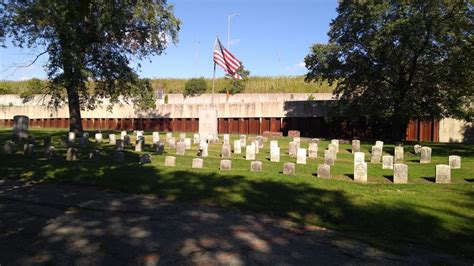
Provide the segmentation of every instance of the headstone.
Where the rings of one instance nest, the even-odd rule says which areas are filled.
[[[139,139],[139,138],[144,136],[143,135],[144,132],[140,130],[135,131],[136,134],[136,138]]]
[[[302,148],[299,148],[297,151],[297,162],[295,163],[300,164],[306,164],[306,156],[307,154],[306,149]]]
[[[421,153],[421,150],[422,146],[418,144],[414,145],[414,153],[417,155]]]
[[[121,139],[117,140],[116,139],[116,144],[115,144],[117,152],[118,151],[123,151],[124,149],[124,141]]]
[[[247,145],[246,148],[246,160],[255,160],[255,145]]]
[[[311,143],[319,144],[320,140],[321,139],[316,138],[312,138],[311,141]]]
[[[436,165],[436,178],[435,176],[436,183],[450,183],[451,181],[451,167],[448,165]]]
[[[176,155],[185,155],[186,145],[186,143],[182,141],[181,141],[176,144]]]
[[[143,135],[139,135],[141,136],[138,136],[135,143],[137,144],[140,140],[142,143],[142,147],[144,147],[145,143],[145,137]]]
[[[13,117],[13,132],[14,138],[19,140],[22,139],[27,139],[28,135],[29,123],[29,117],[27,116],[21,115],[17,115]]]
[[[382,169],[393,169],[394,165],[394,157],[390,155],[385,155],[383,156],[382,157]]]
[[[264,145],[264,137],[262,136],[257,136],[256,139],[258,146],[259,149],[263,149]]]
[[[168,143],[169,148],[175,148],[176,146],[176,141],[174,137],[169,138],[167,141],[167,145]]]
[[[121,131],[121,133],[120,137],[123,141],[125,139],[123,138],[127,135],[127,131]]]
[[[89,133],[88,132],[84,132],[82,136],[84,138],[88,140],[89,138]]]
[[[260,161],[252,161],[250,165],[250,168],[251,172],[261,172],[262,170],[262,162]]]
[[[331,166],[326,164],[319,164],[317,170],[317,176],[323,178],[331,178],[330,171]]]
[[[384,142],[382,141],[376,141],[375,146],[380,147],[383,149]]]
[[[231,146],[228,144],[223,144],[222,146],[221,153],[221,157],[224,158],[230,158],[231,156]]]
[[[95,160],[99,159],[100,155],[100,151],[96,149],[94,149],[94,150],[90,152],[88,158],[91,160]]]
[[[300,137],[300,131],[296,130],[289,130],[288,133],[288,137]]]
[[[217,117],[217,109],[214,107],[206,107],[202,108],[199,108],[198,117],[199,115],[199,135],[203,138],[207,137],[205,138],[207,138],[210,134],[212,139],[216,139],[218,138]]]
[[[226,145],[230,144],[230,135],[228,134],[224,134],[223,137],[223,144],[228,144]]]
[[[191,139],[189,138],[185,138],[184,141],[186,145],[186,149],[191,149]]]
[[[140,154],[140,159],[139,164],[150,164],[151,162],[151,155],[149,154],[142,154],[141,156]]]
[[[130,139],[131,139],[129,135],[125,135],[123,138],[123,145],[126,147],[130,145]]]
[[[352,140],[352,153],[359,152],[360,152],[360,140]]]
[[[367,181],[367,163],[358,163],[354,164],[354,181],[366,183]]]
[[[404,159],[404,147],[402,146],[395,146],[394,155],[394,163],[397,164],[402,164]]]
[[[259,149],[260,151],[258,144],[259,143],[255,140],[254,139],[251,143],[252,146],[253,144],[255,151],[256,152],[254,153],[259,154]]]
[[[339,140],[337,139],[332,139],[331,141],[331,145],[332,144],[336,146],[336,153],[340,152],[339,151]]]
[[[311,142],[310,144],[309,142],[308,153],[308,157],[313,159],[316,158],[317,158],[318,144],[313,142]]]
[[[242,147],[246,147],[247,146],[246,141],[246,135],[240,135],[240,139],[241,145]]]
[[[393,167],[394,171],[393,178],[393,183],[398,184],[406,184],[408,181],[408,166],[405,164],[394,164]]]
[[[23,150],[24,154],[25,155],[29,156],[33,154],[34,145],[32,144],[24,144]]]
[[[298,154],[297,153],[298,146],[296,142],[293,141],[289,143],[289,149],[288,154],[293,157],[294,157]]]
[[[234,154],[241,154],[241,141],[239,140],[234,140]]]
[[[160,137],[159,132],[154,131],[153,133],[152,131],[152,144],[158,144],[156,143],[160,142]]]
[[[96,133],[95,136],[96,143],[100,144],[101,142],[102,144],[103,137],[102,133]]]
[[[88,143],[89,139],[84,136],[83,136],[79,138],[79,143],[80,147],[85,148],[87,147],[89,142]]]
[[[324,164],[331,165],[331,166],[335,164],[336,156],[336,152],[333,150],[325,150],[324,153]]]
[[[273,162],[280,162],[280,148],[278,147],[272,147],[270,151],[270,161]]]
[[[172,138],[173,138],[172,132],[167,132],[166,135],[166,142],[167,142]]]
[[[69,132],[68,135],[68,141],[72,143],[76,142],[75,141],[75,136],[76,138],[75,132]]]
[[[115,162],[122,163],[124,160],[124,153],[121,151],[115,151],[113,154],[113,159]],[[117,142],[119,141],[123,141],[121,140],[117,140]]]
[[[194,158],[192,161],[192,168],[203,168],[203,159],[201,158]]]
[[[45,155],[46,158],[51,159],[55,157],[55,150],[54,146],[46,146],[44,155]]]
[[[428,147],[422,147],[421,150],[420,164],[432,163],[431,162],[431,157],[432,149]]]
[[[7,154],[13,154],[15,149],[15,143],[12,141],[6,141],[6,143],[4,145],[4,153]]]
[[[294,137],[293,140],[293,142],[296,142],[298,147],[299,148],[301,144],[301,138],[299,137]]]
[[[176,164],[176,157],[172,156],[166,156],[165,159],[165,166],[174,167]]]
[[[375,145],[377,146],[372,146],[371,161],[371,163],[380,163],[382,155],[382,148],[383,147]]]
[[[226,160],[221,160],[220,163],[220,170],[224,170],[226,171],[231,170],[231,160],[224,159]]]
[[[115,145],[116,143],[116,135],[111,133],[110,135],[109,133],[109,144],[111,145]]]
[[[193,135],[193,144],[199,144],[200,142],[200,135],[196,133]]]
[[[287,162],[288,163],[284,163],[283,168],[283,174],[288,175],[294,175],[295,173],[295,163]]]
[[[334,151],[335,157],[335,159],[337,159],[338,147],[336,144],[332,143],[328,145],[328,150],[333,151]]]
[[[357,163],[361,163],[365,162],[365,153],[361,152],[355,152],[354,155],[354,164]]]
[[[208,155],[208,143],[204,141],[205,142],[202,142],[200,143],[201,157],[207,157]]]
[[[43,139],[43,146],[46,147],[51,146],[52,139],[51,136],[45,136]]]
[[[70,146],[68,144],[68,138],[65,136],[61,136],[60,139],[60,146],[62,147],[66,147]]]
[[[159,142],[155,144],[155,152],[159,155],[165,154],[164,153],[165,146],[164,143],[160,142]]]
[[[279,147],[278,142],[277,140],[271,140],[270,143],[270,149],[273,148]]]
[[[78,159],[78,150],[75,148],[68,148],[66,158],[67,161],[77,161]]]
[[[452,155],[448,157],[449,159],[449,165],[451,168],[452,169],[460,169],[461,167],[461,157],[456,155]]]
[[[140,140],[138,140],[135,146],[135,151],[138,152],[142,152],[143,150],[143,142],[140,138]]]

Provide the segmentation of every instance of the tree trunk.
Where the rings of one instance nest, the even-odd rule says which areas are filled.
[[[407,123],[406,119],[402,119],[398,112],[396,112],[392,115],[391,122],[391,128],[392,130],[391,139],[394,143],[402,141],[405,139],[407,124]]]
[[[68,89],[67,87],[68,101],[69,113],[70,131],[75,133],[77,137],[78,136],[82,136],[83,131],[81,114],[80,109],[80,105],[79,96],[78,92],[77,87],[69,87]]]

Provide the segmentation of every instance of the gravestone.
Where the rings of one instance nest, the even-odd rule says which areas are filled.
[[[75,148],[68,148],[66,156],[66,161],[77,161],[78,159],[78,150]]]
[[[352,140],[352,153],[359,152],[360,152],[360,140]]]
[[[418,144],[414,145],[414,153],[417,155],[421,153],[421,150],[422,146]]]
[[[394,157],[390,155],[384,155],[382,158],[382,169],[393,169],[394,165]]]
[[[420,164],[432,163],[431,162],[431,157],[432,149],[428,147],[422,147],[421,149]]]
[[[102,133],[96,133],[95,136],[96,143],[100,144],[101,142],[102,144],[103,137]]]
[[[312,138],[311,141],[311,143],[319,144],[320,140],[321,139],[316,138]]]
[[[28,116],[20,115],[15,115],[13,118],[13,135],[15,140],[27,139],[28,135],[29,125],[29,118]]]
[[[130,136],[129,135],[125,135],[123,138],[123,144],[125,147],[130,146],[131,140]]]
[[[408,166],[405,164],[394,164],[393,167],[394,171],[393,178],[393,183],[398,184],[406,184],[408,180]]]
[[[366,183],[367,181],[367,163],[358,163],[354,164],[354,181]]]
[[[159,155],[165,154],[164,153],[165,146],[164,143],[160,142],[159,142],[155,144],[155,152]]]
[[[109,144],[111,145],[115,145],[116,143],[116,135],[114,134],[109,134]]]
[[[239,140],[234,140],[234,154],[241,154],[241,141]]]
[[[224,134],[223,137],[223,144],[228,145],[230,144],[230,135],[228,134]]]
[[[383,149],[384,142],[382,141],[376,141],[375,146],[380,147]]]
[[[176,141],[174,137],[169,138],[167,141],[167,145],[168,143],[169,148],[175,148],[176,146]]]
[[[192,168],[196,169],[201,168],[203,168],[203,159],[201,158],[194,158],[192,161]]]
[[[251,145],[253,145],[255,149],[255,153],[258,154],[259,154],[259,149],[260,151],[258,143],[256,140],[253,140],[251,143]]]
[[[74,132],[69,132],[68,135],[68,140],[70,143],[74,143],[75,141],[76,136]]]
[[[149,154],[142,154],[141,156],[140,154],[140,159],[139,164],[143,165],[144,164],[150,164],[151,162],[151,155]]]
[[[336,146],[335,149],[336,147],[336,153],[340,152],[339,151],[339,140],[337,139],[332,139],[331,141],[331,145],[332,144]]]
[[[15,143],[12,141],[6,141],[6,143],[4,145],[4,153],[7,154],[13,154],[15,149]]]
[[[220,163],[220,170],[222,170],[226,171],[231,170],[231,160],[227,160],[227,159],[225,160],[221,160]]]
[[[138,139],[143,136],[143,131],[138,130],[136,131],[135,132],[137,140]]]
[[[211,141],[216,140],[218,139],[217,116],[218,118],[217,112],[217,108],[213,107],[200,107],[199,110],[198,114],[199,118],[199,135],[203,138],[207,137],[207,139],[210,134],[211,136]]]
[[[355,152],[354,155],[354,164],[359,163],[364,163],[365,161],[365,153],[361,152]]]
[[[139,139],[141,140],[138,140],[135,146],[135,151],[138,152],[142,152],[143,150],[143,140]]]
[[[121,131],[121,133],[120,137],[123,141],[125,139],[123,138],[127,135],[127,131]]]
[[[262,170],[262,162],[260,161],[252,161],[250,165],[251,171],[252,172],[261,172]]]
[[[187,144],[182,141],[181,141],[176,144],[176,155],[185,155],[186,145]]]
[[[318,144],[316,143],[311,142],[310,144],[309,142],[308,153],[308,157],[313,159],[316,158],[317,158]]]
[[[263,149],[264,145],[264,137],[262,136],[257,136],[256,139],[258,146],[259,149]]]
[[[172,156],[166,156],[165,159],[165,166],[174,167],[175,167],[176,163],[176,157]]]
[[[396,146],[394,152],[394,163],[397,164],[402,164],[404,159],[404,147],[402,146]]]
[[[297,153],[298,146],[296,142],[293,141],[289,143],[289,149],[288,154],[293,157],[294,157],[298,154]]]
[[[306,149],[302,148],[299,148],[297,151],[297,159],[296,163],[299,164],[306,164],[306,157],[307,153]]]
[[[123,151],[124,149],[124,141],[121,139],[117,140],[116,139],[116,144],[115,144],[117,152],[118,151]]]
[[[451,179],[451,167],[448,165],[436,165],[436,178],[435,176],[436,183],[450,183]]]
[[[221,157],[224,158],[230,158],[231,156],[231,146],[228,144],[223,144],[221,150]]]
[[[331,166],[326,164],[319,164],[317,170],[317,176],[321,178],[331,178],[330,171]]]
[[[335,153],[336,154],[334,150],[325,150],[324,153],[324,164],[331,165],[331,166],[335,164],[336,157]]]
[[[45,136],[43,139],[43,146],[46,147],[51,146],[52,139],[51,136]]]
[[[284,163],[283,168],[283,174],[288,175],[294,175],[295,173],[295,163],[287,162],[288,163]]]
[[[166,135],[166,142],[167,142],[172,138],[173,138],[172,132],[167,132]]]
[[[100,156],[100,151],[96,149],[95,149],[89,153],[88,158],[91,160],[98,160]]]
[[[185,138],[184,141],[186,145],[186,149],[191,149],[191,139],[189,138]]]
[[[185,142],[184,141],[186,138],[186,133],[185,132],[181,132],[179,135],[179,141]]]
[[[336,160],[337,158],[338,146],[336,144],[332,143],[328,145],[328,150],[333,151],[334,151],[335,157]]]
[[[451,168],[452,169],[460,169],[461,167],[461,157],[456,155],[452,155],[448,157],[449,165]]]
[[[289,130],[288,133],[288,137],[300,137],[300,131],[296,130]]]
[[[240,139],[241,145],[242,147],[246,147],[247,146],[246,141],[247,143],[246,139],[246,135],[240,135]]]
[[[270,161],[273,162],[280,162],[280,148],[278,147],[271,147],[270,154]]]
[[[121,151],[114,151],[113,156],[113,160],[118,163],[122,163],[124,160],[124,153]],[[121,140],[117,140],[117,142],[119,141],[123,141]]]
[[[32,144],[24,144],[23,151],[24,155],[28,156],[33,155],[34,145]]]
[[[381,162],[382,152],[382,148],[383,147],[375,145],[377,146],[372,146],[371,161],[371,163],[379,163]]]
[[[246,160],[255,160],[255,145],[247,145],[246,148]]]
[[[275,147],[279,147],[278,142],[277,140],[271,140],[270,143],[270,149]]]
[[[208,155],[208,143],[204,141],[203,143],[201,140],[200,147],[201,153],[201,157],[207,157]]]
[[[294,137],[293,140],[294,143],[295,141],[298,147],[299,148],[300,148],[301,142],[301,138],[299,137]]]
[[[55,156],[55,150],[54,146],[46,146],[44,156],[45,154],[45,157],[49,159],[53,159]]]
[[[199,144],[200,142],[200,135],[196,133],[193,135],[193,144]]]
[[[152,131],[152,144],[154,144],[154,145],[158,143],[159,141],[160,143],[160,137],[159,132],[154,131],[153,133]]]
[[[88,132],[84,132],[82,136],[84,138],[88,140],[89,138],[89,133]]]

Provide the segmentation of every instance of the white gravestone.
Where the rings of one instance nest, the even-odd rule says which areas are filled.
[[[228,134],[224,134],[223,137],[223,144],[228,144],[226,145],[230,144],[230,135]]]
[[[152,135],[152,141],[153,145],[158,144],[156,143],[160,142],[160,137],[159,132],[153,132]]]
[[[431,161],[431,157],[432,149],[428,147],[422,147],[421,149],[420,164],[430,163]]]
[[[251,171],[252,172],[261,172],[262,170],[262,162],[260,161],[252,161],[250,165]]]
[[[200,145],[201,153],[201,157],[207,157],[208,155],[208,143],[204,141],[201,141]]]
[[[260,149],[259,148],[258,142],[255,140],[253,142],[252,140],[251,146],[252,144],[255,148],[255,153],[258,154],[259,154]]]
[[[364,163],[365,161],[365,153],[361,152],[355,152],[354,155],[354,164],[359,163]]]
[[[186,133],[183,132],[179,134],[179,137],[180,141],[184,141],[186,138]]]
[[[288,175],[294,175],[295,173],[295,163],[287,162],[288,163],[284,163],[283,168],[283,174]]]
[[[280,148],[278,147],[272,147],[270,153],[270,161],[273,162],[280,162]]]
[[[278,142],[277,140],[271,140],[270,143],[270,149],[274,147],[279,147]]]
[[[397,164],[402,164],[404,159],[404,150],[403,146],[396,146],[394,152],[394,163]]]
[[[352,140],[352,153],[359,152],[360,152],[360,140]]]
[[[116,138],[115,134],[109,134],[109,144],[111,145],[115,145],[116,143]]]
[[[191,139],[189,138],[185,138],[184,140],[186,147],[186,149],[191,149]]]
[[[308,153],[308,157],[311,158],[317,158],[318,144],[313,142],[311,142],[310,144],[309,142]]]
[[[123,138],[127,135],[127,131],[121,131],[121,133],[120,137],[123,141],[125,139]]]
[[[306,153],[307,153],[306,149],[302,148],[299,148],[297,152],[297,162],[295,163],[300,164],[306,164]]]
[[[247,145],[246,148],[246,160],[255,160],[255,145]]]
[[[326,164],[319,164],[317,170],[317,176],[321,178],[331,178],[330,171],[331,166]]]
[[[408,181],[408,166],[405,164],[394,164],[393,169],[394,167],[393,183],[398,184],[406,184]]]
[[[359,182],[366,183],[367,181],[367,163],[356,163],[358,164],[354,164],[354,181]]]
[[[101,142],[102,144],[103,137],[102,133],[96,133],[95,136],[96,143],[100,144]]]
[[[230,158],[231,156],[231,146],[228,144],[223,144],[221,150],[221,157],[224,158]]]
[[[336,153],[340,152],[339,151],[339,140],[337,139],[332,139],[331,142],[332,145],[333,143],[336,147]]]
[[[172,132],[167,132],[166,135],[166,142],[170,141],[168,140],[172,138],[173,138]]]
[[[212,139],[217,140],[218,138],[217,117],[218,117],[217,113],[217,109],[212,107],[207,107],[203,108],[199,108],[199,134],[201,138],[206,137],[210,135],[212,135]]]
[[[328,150],[333,151],[334,151],[335,155],[335,159],[337,159],[338,147],[336,144],[332,143],[328,145]]]
[[[451,167],[448,165],[436,165],[436,173],[435,182],[438,183],[450,183],[451,179]]]
[[[382,148],[383,147],[375,145],[377,146],[372,146],[371,163],[380,163],[382,155]]]
[[[176,163],[176,157],[172,156],[166,156],[165,159],[165,166],[174,167]]]
[[[247,146],[246,135],[240,135],[241,146],[244,147],[246,147]]]
[[[331,165],[331,166],[334,165],[336,159],[335,156],[335,151],[333,150],[325,150],[324,153],[324,164]]]
[[[240,140],[234,140],[234,154],[241,154],[241,144]]]
[[[196,133],[193,135],[193,144],[199,144],[200,142],[200,135]]]
[[[220,170],[227,171],[231,170],[231,160],[230,160],[224,159],[226,160],[221,160],[220,163]]]
[[[71,144],[72,143],[76,140],[75,139],[76,136],[74,132],[69,132],[68,135],[68,140]]]
[[[194,158],[192,161],[192,168],[196,169],[201,168],[203,168],[203,159],[201,158]]]
[[[376,141],[375,146],[381,147],[383,149],[384,142],[382,141]]]
[[[394,157],[390,155],[385,155],[383,156],[382,157],[382,169],[393,169],[394,165]]]
[[[181,141],[176,144],[176,155],[185,155],[186,145],[186,143]]]
[[[297,155],[297,151],[298,147],[297,142],[293,141],[289,143],[289,149],[288,154],[293,157]]]
[[[448,157],[449,165],[451,168],[452,169],[460,169],[461,167],[461,157],[456,155],[452,155]]]

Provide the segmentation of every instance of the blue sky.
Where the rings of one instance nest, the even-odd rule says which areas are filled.
[[[308,54],[310,46],[315,43],[326,43],[330,21],[336,17],[337,1],[323,0],[319,1],[315,0],[205,0],[201,1],[191,0],[169,0],[175,7],[175,15],[183,22],[179,35],[179,41],[177,45],[170,45],[163,55],[151,58],[152,62],[144,61],[139,72],[140,76],[152,78],[188,78],[196,76],[212,77],[212,51],[215,38],[217,34],[223,45],[227,46],[227,23],[229,15],[238,13],[231,21],[231,52],[240,59],[253,76],[301,75],[307,73],[303,63],[304,57]],[[35,77],[40,78],[45,78],[46,74],[42,67],[48,58],[44,57],[28,68],[18,68],[17,65],[25,65],[34,58],[35,51],[15,48],[8,44],[8,48],[0,48],[0,80],[17,80]],[[224,75],[223,71],[218,69],[215,75],[219,77]],[[196,60],[196,46],[198,54],[198,60]]]

